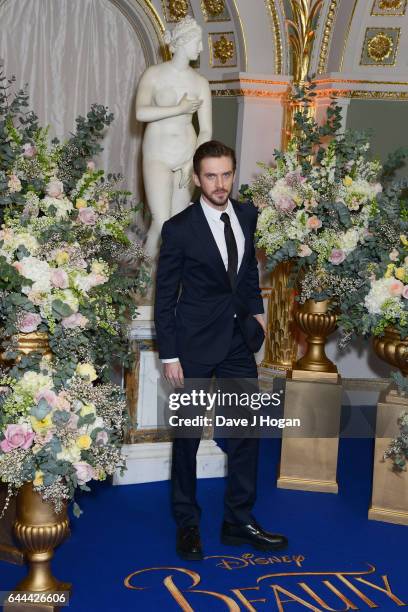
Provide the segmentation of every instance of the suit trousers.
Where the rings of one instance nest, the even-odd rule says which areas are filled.
[[[259,442],[258,438],[227,438],[228,474],[224,500],[224,520],[237,524],[249,524],[252,520],[251,511],[256,499]],[[196,497],[196,456],[200,441],[200,437],[192,438],[179,438],[173,439],[171,481],[171,496],[172,508],[176,524],[180,527],[198,525],[201,513]],[[257,368],[254,355],[247,346],[242,335],[237,319],[235,317],[233,334],[228,354],[222,362],[210,365],[180,359],[185,379],[211,379],[214,374],[217,379],[236,379],[241,378],[258,379]]]

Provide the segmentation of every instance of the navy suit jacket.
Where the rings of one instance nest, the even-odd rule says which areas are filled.
[[[163,224],[161,236],[162,240],[157,270],[155,304],[155,323],[160,359],[177,357],[204,364],[214,364],[223,360],[227,354],[231,343],[235,312],[249,348],[254,352],[259,350],[264,338],[262,327],[252,315],[264,312],[259,283],[258,266],[254,246],[254,236],[257,220],[257,210],[254,204],[231,201],[245,237],[245,250],[234,287],[232,287],[219,250],[199,201],[195,202]]]

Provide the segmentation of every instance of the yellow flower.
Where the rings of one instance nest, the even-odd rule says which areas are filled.
[[[59,251],[56,256],[55,259],[56,263],[60,266],[65,264],[68,263],[69,259],[69,254],[65,251]]]
[[[94,405],[92,404],[85,404],[82,409],[81,408],[80,415],[81,417],[85,417],[86,415],[91,414],[96,415],[96,410]]]
[[[91,271],[96,274],[104,274],[105,272],[105,264],[98,261],[93,261],[91,267]]]
[[[79,209],[87,207],[87,202],[86,200],[82,198],[78,198],[75,205],[77,209]]]
[[[404,282],[405,276],[405,269],[402,267],[400,267],[395,270],[394,274],[396,278]]]
[[[404,246],[408,246],[408,240],[406,236],[407,235],[402,234],[401,236],[400,234],[400,240]]]
[[[35,473],[35,477],[33,481],[33,485],[38,487],[43,485],[43,477],[44,475],[42,471],[41,470],[37,470]]]
[[[353,179],[348,175],[346,176],[345,176],[343,180],[343,184],[347,187],[351,186],[353,182]]]
[[[97,468],[96,473],[96,479],[101,481],[106,479],[106,471],[101,468]]]
[[[387,269],[385,273],[385,278],[390,278],[393,276],[393,272],[395,268],[395,264],[391,263],[392,264],[388,264]]]
[[[86,363],[78,363],[76,370],[77,374],[83,378],[88,378],[91,382],[98,378],[95,369],[92,364]]]
[[[87,434],[82,434],[84,435],[79,436],[76,441],[76,444],[80,449],[87,450],[89,449],[92,443],[92,441],[91,437]]]
[[[35,417],[31,415],[31,421],[32,429],[36,432],[40,432],[52,426],[52,423],[51,414],[49,414],[44,417],[44,419],[39,420]]]

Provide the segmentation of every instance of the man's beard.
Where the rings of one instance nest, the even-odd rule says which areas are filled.
[[[215,191],[211,194],[203,192],[203,194],[208,201],[215,206],[219,206],[220,207],[224,206],[227,202],[230,195],[230,192],[228,192],[224,190],[220,190],[220,192],[218,196],[217,196]]]

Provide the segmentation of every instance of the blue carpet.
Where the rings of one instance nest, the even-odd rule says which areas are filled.
[[[262,440],[258,500],[254,514],[264,527],[287,534],[290,541],[289,549],[281,554],[257,553],[248,547],[225,547],[219,541],[224,485],[223,479],[199,480],[198,497],[203,510],[201,530],[206,556],[217,556],[200,562],[182,562],[174,552],[175,530],[168,510],[169,482],[116,487],[104,483],[80,499],[84,513],[80,519],[72,519],[72,537],[56,551],[53,566],[55,576],[74,584],[70,609],[77,611],[178,610],[182,609],[198,611],[215,610],[369,610],[391,611],[408,604],[407,557],[408,531],[406,527],[367,520],[371,491],[373,441],[365,439],[341,439],[339,455],[339,495],[282,490],[275,487],[280,450],[280,440]],[[0,590],[10,590],[24,574],[24,568],[0,562]],[[129,584],[140,589],[125,588],[124,579],[131,574],[146,568],[157,568],[132,577]],[[383,576],[387,576],[394,600],[374,586],[385,589]],[[263,575],[300,573],[304,575],[271,576],[257,582]],[[328,582],[344,596],[342,601],[324,582]],[[244,597],[258,602],[244,604]],[[339,577],[335,572],[350,572]],[[187,574],[183,568],[196,573]]]

